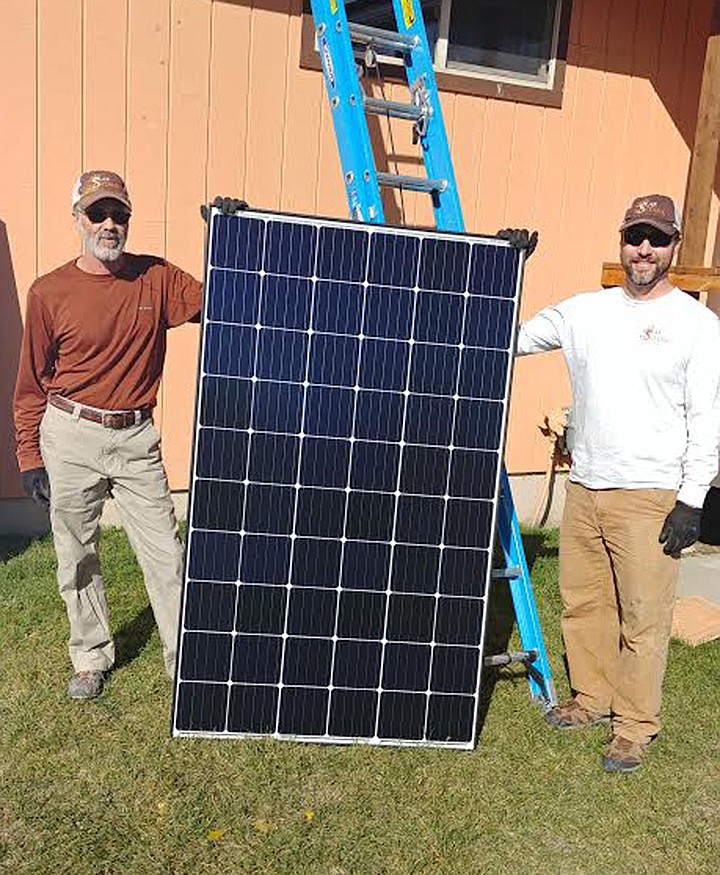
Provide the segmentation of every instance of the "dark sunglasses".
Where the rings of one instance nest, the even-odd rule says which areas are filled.
[[[129,210],[120,204],[111,206],[97,204],[93,204],[86,208],[84,212],[91,223],[98,224],[104,221],[109,217],[116,225],[124,225],[128,223],[131,215]]]
[[[649,226],[638,225],[630,227],[622,231],[622,238],[624,243],[632,246],[640,246],[646,239],[652,247],[665,247],[670,245],[675,238],[675,235],[670,235],[656,228]]]

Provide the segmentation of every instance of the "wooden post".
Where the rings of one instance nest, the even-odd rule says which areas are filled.
[[[711,31],[707,45],[699,104],[695,139],[688,176],[683,215],[683,239],[678,256],[678,264],[685,266],[700,266],[704,264],[712,194],[715,178],[720,137],[720,2],[716,0]]]

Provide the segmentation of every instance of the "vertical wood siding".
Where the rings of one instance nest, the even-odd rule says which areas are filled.
[[[107,166],[126,174],[134,206],[130,248],[163,255],[198,276],[202,270],[204,228],[197,206],[217,193],[241,196],[260,208],[345,217],[347,212],[334,137],[321,74],[299,68],[302,0],[118,0],[109,4],[88,0],[4,0],[0,33],[0,194],[0,440],[0,496],[18,494],[9,410],[26,291],[35,276],[72,257],[79,249],[68,202],[72,183],[82,169]],[[682,202],[713,0],[574,0],[563,108],[553,109],[444,92],[442,102],[467,224],[472,231],[489,233],[506,226],[537,226],[542,241],[526,270],[523,315],[578,291],[598,287],[601,262],[617,257],[617,226],[625,206],[635,194],[664,190]],[[569,402],[569,389],[559,354],[517,361],[507,456],[510,472],[543,471],[548,451],[537,425],[544,411]],[[171,332],[158,416],[172,487],[186,486],[197,354],[198,326],[186,326]],[[390,169],[418,175],[421,165],[405,124],[373,119],[372,137],[390,150]],[[432,225],[427,198],[389,193],[386,200],[388,220]],[[385,83],[385,97],[402,100],[403,88]]]

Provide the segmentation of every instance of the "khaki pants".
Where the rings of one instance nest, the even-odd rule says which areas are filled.
[[[52,488],[50,514],[58,565],[59,590],[66,606],[70,627],[69,652],[75,671],[108,670],[113,666],[115,655],[99,558],[100,517],[110,486],[117,509],[143,572],[146,587],[162,641],[166,671],[172,677],[174,672],[183,566],[182,546],[177,536],[174,510],[160,453],[158,433],[151,420],[123,430],[111,430],[48,405],[41,424],[39,443]]]
[[[560,538],[560,590],[564,605],[562,626],[572,687],[580,705],[595,713],[613,715],[613,733],[643,744],[659,732],[662,683],[666,665],[679,562],[663,553],[658,537],[665,518],[675,504],[676,491],[660,489],[622,489],[592,490],[568,481]]]

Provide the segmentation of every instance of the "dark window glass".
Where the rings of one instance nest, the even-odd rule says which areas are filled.
[[[552,56],[555,15],[557,0],[453,0],[451,12],[447,63],[449,67],[478,66],[511,73],[522,78],[535,79],[545,82],[549,77],[549,62]]]

